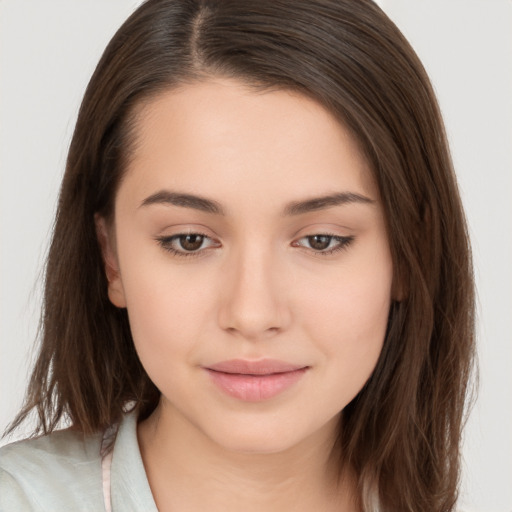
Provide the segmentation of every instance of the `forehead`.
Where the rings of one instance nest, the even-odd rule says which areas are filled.
[[[234,80],[217,79],[183,86],[163,92],[138,107],[136,114],[134,153],[127,169],[127,179],[137,183],[137,189],[142,193],[150,194],[158,188],[190,188],[209,196],[230,197],[225,188],[239,186],[238,195],[250,190],[252,196],[258,195],[268,203],[278,199],[280,195],[292,196],[317,195],[336,191],[341,188],[375,197],[377,193],[369,166],[352,134],[339,120],[317,102],[301,94],[286,90],[256,90]]]

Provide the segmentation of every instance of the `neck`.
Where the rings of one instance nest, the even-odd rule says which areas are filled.
[[[339,472],[340,453],[333,448],[338,422],[337,417],[320,432],[302,441],[299,445],[274,453],[249,453],[230,450],[218,445],[179,415],[171,414],[159,407],[149,418],[140,424],[138,429],[139,445],[151,488],[159,511],[176,510],[199,510],[220,511],[243,510],[247,512],[258,511],[303,511],[318,510],[356,511],[353,480],[348,471]]]

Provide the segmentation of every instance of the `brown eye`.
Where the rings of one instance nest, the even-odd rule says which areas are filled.
[[[187,234],[185,235],[181,235],[178,240],[181,248],[186,251],[196,251],[202,247],[205,237],[199,234]]]
[[[205,251],[211,248],[220,247],[220,244],[204,234],[198,233],[183,233],[174,235],[158,237],[155,239],[160,246],[166,251],[178,257],[182,257],[200,255]]]
[[[332,236],[324,235],[315,235],[307,237],[309,245],[313,249],[321,251],[328,248],[333,238]]]
[[[292,243],[292,246],[305,248],[310,250],[313,254],[325,256],[331,255],[348,247],[354,241],[354,236],[344,236],[325,234],[316,234],[312,235],[306,236]]]
[[[168,237],[160,237],[156,239],[161,246],[166,250],[178,256],[183,256],[192,255],[196,253],[200,254],[204,250],[213,247],[218,247],[219,245],[207,236],[199,233],[188,233],[175,235]],[[292,244],[292,245],[306,247],[318,254],[326,255],[331,254],[347,247],[353,240],[353,236],[346,237],[324,234],[309,235]]]

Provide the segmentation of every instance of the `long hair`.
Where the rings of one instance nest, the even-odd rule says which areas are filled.
[[[397,28],[371,0],[148,0],[125,22],[108,45],[90,81],[81,106],[66,165],[47,263],[39,356],[32,375],[24,407],[11,426],[12,431],[35,409],[40,420],[37,432],[50,433],[63,417],[85,435],[120,421],[125,403],[134,401],[142,418],[148,416],[158,404],[159,393],[139,362],[132,340],[126,311],[115,308],[108,300],[107,283],[95,230],[95,213],[111,219],[116,192],[132,150],[137,122],[136,107],[162,91],[215,76],[232,77],[260,89],[290,89],[317,100],[351,130],[369,162],[382,198],[394,267],[394,285],[399,299],[392,304],[382,353],[373,374],[356,398],[344,409],[339,438],[343,460],[356,470],[364,510],[387,512],[448,512],[456,502],[460,463],[459,448],[474,354],[474,292],[468,234],[439,110],[430,82],[417,56]]]

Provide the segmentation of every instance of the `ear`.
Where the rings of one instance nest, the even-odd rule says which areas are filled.
[[[119,308],[125,308],[126,304],[125,295],[120,272],[114,235],[113,230],[108,226],[104,217],[96,213],[95,218],[96,232],[103,258],[105,268],[105,272],[108,283],[108,296],[112,304]]]

